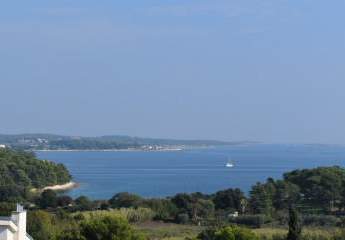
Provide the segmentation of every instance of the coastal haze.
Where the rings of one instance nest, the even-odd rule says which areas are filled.
[[[53,133],[65,135],[98,136],[114,134],[147,137],[185,139],[214,139],[228,141],[244,141],[307,143],[345,143],[343,126],[345,115],[339,104],[345,101],[344,87],[345,65],[345,4],[344,0],[324,1],[278,1],[274,0],[258,1],[247,0],[235,1],[222,0],[212,1],[197,0],[155,1],[112,1],[68,0],[54,1],[33,0],[28,2],[5,1],[1,7],[0,42],[3,47],[0,54],[1,74],[1,92],[0,97],[1,119],[0,132],[5,134],[38,133]]]

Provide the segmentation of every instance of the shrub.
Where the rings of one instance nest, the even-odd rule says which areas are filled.
[[[343,228],[342,230],[335,234],[335,235],[332,240],[344,240],[345,238],[345,231]]]
[[[340,224],[341,222],[342,221],[338,218],[334,216],[328,215],[306,215],[302,217],[303,225],[312,226],[336,226]]]
[[[81,211],[83,211],[92,210],[94,207],[93,203],[88,197],[84,196],[82,196],[78,197],[75,201],[76,206],[77,204],[76,209],[77,209]]]
[[[179,213],[181,214],[177,214],[175,218],[175,222],[179,224],[187,224],[189,221],[189,215],[185,213]]]
[[[178,211],[178,210],[175,204],[174,204],[168,199],[145,199],[143,203],[143,205],[144,207],[152,209],[155,213],[154,219],[157,220],[166,220],[173,219],[176,215]]]
[[[232,223],[243,225],[252,226],[250,227],[255,227],[259,228],[260,227],[264,224],[270,222],[271,220],[270,218],[264,215],[241,215],[243,216],[233,217],[229,218],[229,222]]]
[[[124,240],[144,240],[145,238],[135,232],[125,219],[120,217],[112,216],[107,216],[103,217],[95,217],[86,221],[82,222],[80,231],[82,236],[86,239],[103,240],[111,240],[115,240],[119,239]]]
[[[44,211],[38,210],[40,211],[29,212],[28,215],[28,226],[27,226],[29,234],[36,240],[52,240],[54,239],[55,233],[53,223],[53,216],[50,214]]]
[[[112,207],[117,208],[122,208],[137,207],[141,204],[142,200],[140,196],[133,194],[125,192],[124,192],[114,195],[109,201],[109,203]]]

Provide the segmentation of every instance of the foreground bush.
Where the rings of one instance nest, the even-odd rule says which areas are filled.
[[[113,214],[105,214],[104,210],[102,214],[93,213],[95,214],[90,213],[86,216],[82,214],[75,215],[74,217],[65,213],[64,214],[58,213],[54,214],[40,210],[38,211],[30,211],[28,215],[28,233],[36,240],[143,240],[147,239],[133,229],[125,218],[119,215]]]
[[[146,238],[142,235],[136,232],[129,224],[124,218],[117,216],[102,216],[92,216],[87,219],[82,221],[79,225],[74,226],[71,228],[67,227],[57,236],[56,240],[145,240]]]
[[[56,232],[54,228],[54,220],[53,215],[47,212],[39,210],[40,211],[29,212],[28,217],[28,221],[27,230],[30,234],[35,240],[53,240]]]
[[[144,240],[145,238],[141,235],[135,232],[128,223],[125,219],[119,217],[111,216],[107,216],[105,217],[101,217],[95,218],[82,222],[80,227],[80,231],[81,235],[86,239],[95,240]]]

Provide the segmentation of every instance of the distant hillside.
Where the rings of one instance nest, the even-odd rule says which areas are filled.
[[[57,164],[47,161],[38,160],[32,153],[14,151],[7,149],[0,149],[0,201],[13,201],[28,197],[27,194],[31,188],[40,188],[48,186],[67,183],[71,180],[71,176],[63,164]]]
[[[187,140],[165,139],[142,138],[126,136],[117,136],[85,137],[81,137],[65,136],[49,134],[31,134],[9,135],[0,135],[0,145],[5,145],[12,148],[28,150],[98,150],[121,149],[129,149],[136,148],[134,149],[155,150],[174,147],[189,146],[204,146],[227,145],[241,144],[247,142],[229,142],[210,140]]]

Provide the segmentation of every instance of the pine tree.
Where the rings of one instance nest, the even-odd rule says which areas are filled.
[[[289,210],[289,230],[287,238],[287,240],[300,240],[301,238],[301,234],[302,230],[300,221],[297,210],[293,207],[291,206]]]

